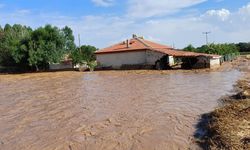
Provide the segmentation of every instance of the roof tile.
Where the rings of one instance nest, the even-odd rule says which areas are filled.
[[[115,53],[120,52],[139,51],[150,50],[155,51],[173,56],[180,57],[196,57],[200,56],[213,57],[220,57],[219,55],[215,55],[200,53],[190,52],[179,50],[174,49],[169,46],[164,45],[160,44],[150,41],[141,38],[137,38],[137,37],[130,40],[129,41],[129,47],[127,47],[127,41],[122,42],[111,46],[97,51],[96,52],[95,54]]]

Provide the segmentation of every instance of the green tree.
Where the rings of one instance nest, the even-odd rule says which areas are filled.
[[[183,49],[187,51],[188,51],[204,53],[211,54],[225,55],[230,54],[234,54],[232,53],[236,54],[239,53],[239,48],[234,44],[217,44],[211,43],[213,44],[205,45],[200,46],[202,47],[195,48],[191,45],[190,45]]]
[[[61,30],[56,27],[52,27],[51,25],[46,25],[45,27],[41,27],[35,30],[32,34],[32,40],[29,44],[29,59],[28,59],[30,66],[34,66],[37,70],[40,68],[45,69],[48,67],[49,63],[59,63],[63,58],[65,54],[70,53],[71,48],[74,48],[74,44],[72,44],[73,41],[71,29],[67,28],[65,28]]]
[[[76,49],[73,51],[72,52],[71,56],[73,60],[73,63],[76,64],[81,64],[90,62],[95,61],[95,54],[94,54],[97,49],[96,47],[88,45],[84,45],[80,47],[81,48]]]
[[[187,51],[195,52],[196,50],[196,48],[191,44],[190,44],[182,50]]]
[[[67,26],[63,28],[62,31],[64,36],[66,48],[66,51],[69,52],[74,51],[76,48],[76,46],[74,42],[74,37],[72,29]]]
[[[3,30],[0,26],[0,66],[28,69],[36,68],[36,70],[43,69],[47,69],[50,63],[58,63],[63,60],[66,54],[71,54],[72,51],[75,51],[76,47],[74,43],[74,39],[73,32],[70,28],[66,26],[66,27],[62,29],[49,25],[44,26],[46,27],[41,27],[33,31],[30,27],[23,26],[18,24],[14,24],[13,26],[6,24]]]
[[[94,70],[94,69],[97,64],[95,60],[96,60],[95,55],[96,54],[94,54],[97,49],[96,47],[88,45],[84,45],[79,48],[74,50],[71,54],[71,58],[73,59],[73,63],[76,64],[80,64],[80,65],[84,64],[87,65],[90,70]]]
[[[30,34],[32,31],[31,29],[25,26],[20,25],[16,24],[12,26],[11,26],[8,24],[6,24],[4,30],[1,35],[0,40],[0,62],[2,65],[9,66],[14,66],[23,67],[27,66],[27,58],[28,54],[27,49],[24,45],[27,39],[30,39]]]
[[[11,30],[12,28],[10,24],[6,24],[4,28],[4,31],[7,32]]]
[[[250,41],[249,43],[245,43],[241,42],[242,43],[238,43],[237,46],[238,47],[240,52],[250,52]]]

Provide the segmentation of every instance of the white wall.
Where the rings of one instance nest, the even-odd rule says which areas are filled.
[[[220,66],[220,58],[211,58],[210,61],[210,68],[212,68]]]
[[[147,64],[151,65],[155,65],[155,63],[156,61],[161,59],[164,55],[167,55],[159,52],[147,50],[146,52],[147,58]],[[174,58],[173,56],[169,56],[169,64],[170,66],[174,65]]]
[[[122,65],[145,65],[143,64],[151,65],[155,65],[155,63],[156,61],[161,59],[165,54],[159,52],[148,50],[144,50],[146,51],[138,51],[128,52],[112,53],[100,54],[96,54],[96,58],[99,65],[100,63],[100,67],[110,67],[119,69]],[[170,65],[174,65],[174,58],[173,56],[169,56],[169,61]]]
[[[159,52],[147,50],[146,53],[146,60],[147,64],[151,65],[155,65],[155,62],[163,57],[165,54]]]
[[[144,51],[140,51],[126,52],[114,53],[100,54],[96,54],[96,58],[98,63],[99,63],[101,67],[108,67],[119,68],[123,65],[131,65],[136,64],[134,65],[141,64],[145,64],[146,62],[146,50]]]
[[[174,58],[173,56],[169,56],[169,65],[171,66],[175,65]]]

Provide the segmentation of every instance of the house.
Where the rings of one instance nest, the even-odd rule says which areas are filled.
[[[148,68],[167,69],[171,67],[176,64],[175,60],[179,58],[182,62],[182,66],[186,68],[211,68],[215,67],[220,66],[220,56],[200,53],[188,52],[174,49],[169,46],[164,45],[153,42],[140,37],[135,36],[137,35],[133,35],[132,39],[127,40],[111,46],[100,50],[96,51],[95,55],[100,68],[121,69],[133,69]]]

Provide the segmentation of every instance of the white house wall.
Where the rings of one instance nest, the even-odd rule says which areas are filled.
[[[155,63],[156,61],[161,59],[164,55],[167,55],[159,52],[147,50],[146,52],[147,60],[147,64],[151,65],[155,65]],[[169,56],[169,64],[170,66],[174,65],[174,58],[173,56]]]
[[[146,61],[148,65],[155,65],[155,63],[156,61],[161,59],[165,54],[159,52],[147,50],[146,53]]]
[[[169,65],[171,66],[175,65],[174,58],[173,56],[169,56]]]
[[[155,65],[156,61],[161,59],[165,54],[159,52],[148,50],[146,50],[144,51],[123,52],[117,53],[97,54],[96,57],[97,61],[100,65],[100,67],[106,67],[119,68],[123,65]],[[173,56],[169,56],[169,61],[170,65],[174,65],[174,58]]]
[[[108,67],[119,68],[123,65],[132,65],[145,64],[146,62],[146,51],[135,51],[131,52],[126,52],[116,53],[98,54],[96,56],[97,62],[101,64],[99,65],[102,67]]]
[[[220,66],[220,58],[211,58],[210,61],[210,68],[214,68]]]

